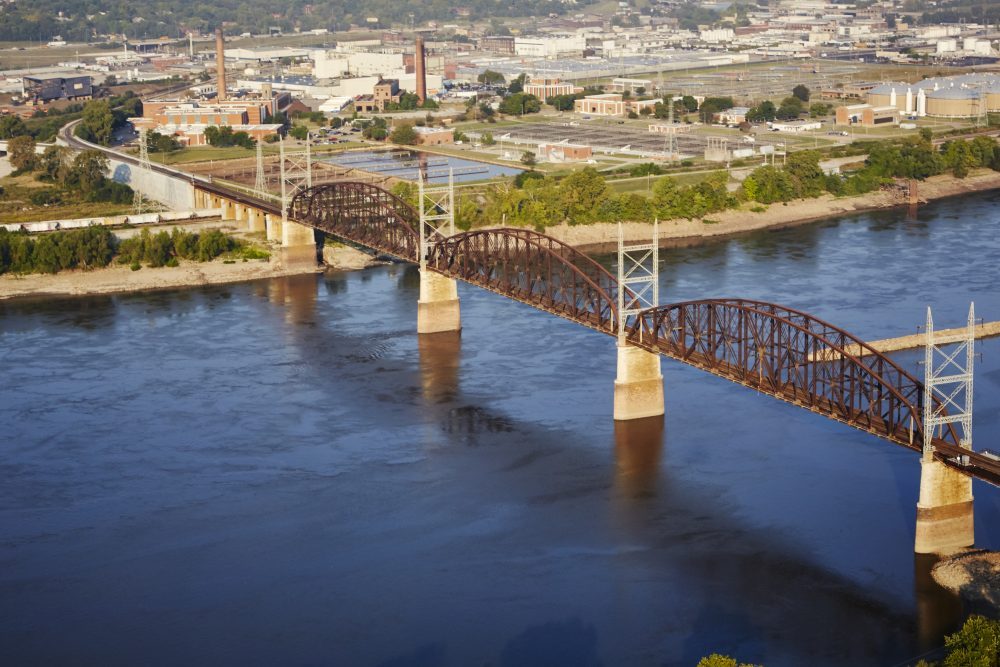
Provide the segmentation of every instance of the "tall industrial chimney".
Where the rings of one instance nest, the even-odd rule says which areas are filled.
[[[426,101],[426,70],[424,40],[418,36],[415,43],[415,65],[416,93],[418,100],[422,103]]]
[[[224,101],[227,99],[226,90],[225,64],[225,50],[223,32],[221,28],[216,28],[216,49],[218,86],[217,101]]]

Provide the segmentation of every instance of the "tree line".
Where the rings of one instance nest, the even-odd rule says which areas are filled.
[[[504,183],[475,196],[461,195],[456,205],[456,224],[463,229],[500,224],[539,229],[563,223],[573,225],[620,221],[650,221],[654,219],[696,219],[737,207],[744,203],[769,204],[816,197],[829,193],[836,195],[859,195],[884,187],[897,178],[926,178],[937,174],[950,173],[961,179],[973,168],[985,167],[1000,171],[1000,145],[990,137],[979,137],[971,141],[953,140],[935,148],[926,135],[903,143],[873,142],[868,147],[869,155],[863,167],[845,174],[826,174],[820,166],[821,154],[813,150],[788,154],[785,165],[765,165],[754,170],[734,192],[728,190],[729,176],[725,171],[709,173],[700,183],[686,184],[671,176],[661,176],[652,182],[650,196],[634,192],[616,193],[602,174],[590,166],[559,178],[532,171],[523,172],[511,182]],[[653,162],[633,166],[630,170],[632,176],[659,175],[663,170]],[[404,183],[395,187],[394,193],[415,203],[414,186]],[[484,144],[494,141],[488,132],[480,139]]]
[[[989,168],[1000,172],[1000,146],[992,137],[978,137],[970,141],[959,139],[946,142],[939,147],[932,145],[929,132],[925,132],[918,138],[901,143],[883,142],[867,142],[868,156],[862,168],[845,174],[825,174],[819,166],[820,154],[813,151],[805,151],[788,155],[786,164],[780,167],[767,165],[756,169],[742,183],[742,194],[744,199],[765,204],[819,196],[827,192],[836,195],[859,195],[884,187],[896,178],[921,180],[947,172],[958,178],[964,178],[974,168]]]
[[[143,229],[139,235],[120,241],[104,226],[92,226],[86,228],[54,232],[33,236],[23,231],[11,232],[0,226],[0,274],[56,273],[63,270],[105,268],[115,261],[138,269],[143,264],[153,267],[178,266],[178,258],[202,262],[211,260],[223,254],[244,248],[242,242],[215,229],[199,233],[176,229],[169,233],[162,231],[152,235],[148,229]]]
[[[381,28],[392,24],[419,25],[428,21],[453,21],[456,17],[456,6],[449,0],[368,0],[362,3],[351,0],[333,0],[323,3],[296,0],[278,5],[260,0],[219,0],[215,2],[171,0],[143,4],[98,0],[68,5],[58,0],[15,0],[3,4],[0,16],[0,41],[47,40],[58,34],[70,41],[95,41],[99,36],[126,35],[129,39],[158,37],[164,35],[181,39],[188,30],[208,32],[221,25],[236,34],[246,31],[266,34],[273,25],[289,33],[317,28],[346,31],[352,24]],[[500,17],[544,16],[574,11],[596,0],[579,0],[571,5],[557,0],[507,0],[501,3],[490,0],[466,0],[461,4],[469,19],[478,20]],[[377,17],[377,23],[369,24],[368,17]]]

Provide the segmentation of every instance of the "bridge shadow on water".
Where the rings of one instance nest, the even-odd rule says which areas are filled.
[[[308,351],[309,361],[301,372],[320,375],[384,374],[399,391],[379,399],[387,410],[380,418],[391,419],[393,404],[418,405],[442,450],[428,450],[435,466],[455,466],[454,459],[436,454],[483,449],[482,456],[461,454],[462,464],[485,476],[506,479],[504,492],[507,501],[541,507],[582,497],[611,511],[611,540],[619,546],[612,559],[632,564],[662,584],[662,570],[677,569],[702,592],[692,617],[690,601],[673,605],[669,599],[653,600],[647,612],[658,617],[662,635],[649,637],[646,647],[618,646],[615,629],[627,632],[628,618],[599,623],[572,614],[526,625],[506,641],[500,657],[500,665],[600,665],[601,649],[633,650],[643,664],[691,665],[711,651],[734,654],[746,661],[762,661],[776,648],[815,664],[873,664],[872,655],[904,660],[914,655],[915,645],[927,650],[939,646],[941,634],[954,628],[963,613],[955,598],[941,589],[928,577],[932,560],[914,559],[916,609],[910,609],[821,564],[790,538],[766,527],[746,526],[710,492],[671,472],[668,438],[671,417],[607,423],[608,448],[613,452],[613,464],[590,448],[573,448],[581,433],[524,420],[490,408],[487,385],[464,386],[462,336],[458,333],[417,337],[412,327],[373,335],[331,327],[317,313],[317,286],[332,294],[343,288],[339,278],[307,276],[259,283],[254,289],[283,311],[292,341]],[[432,640],[381,663],[385,667],[455,665],[448,639]],[[556,480],[569,459],[576,468],[595,472],[581,487],[563,487]],[[415,336],[416,358],[398,358],[380,352],[381,347]],[[415,269],[407,267],[395,272],[398,290],[416,299]],[[346,393],[359,410],[371,409],[371,397]],[[592,531],[606,530],[601,516],[594,515]],[[535,466],[535,475],[517,475],[528,466]],[[483,489],[484,501],[495,490]]]

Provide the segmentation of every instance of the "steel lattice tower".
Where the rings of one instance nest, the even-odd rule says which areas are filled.
[[[264,168],[262,141],[259,139],[256,143],[256,175],[254,188],[261,198],[267,198],[267,177]]]
[[[647,309],[655,308],[659,305],[658,252],[658,219],[654,219],[652,242],[625,246],[624,231],[621,221],[618,224],[618,285],[617,290],[618,320],[618,337],[620,345],[624,344],[627,319]]]
[[[961,426],[960,444],[969,450],[972,446],[973,385],[975,346],[975,318],[974,303],[970,303],[966,332],[956,337],[935,337],[934,324],[930,307],[928,307],[925,334],[925,354],[924,365],[925,375],[923,405],[923,458],[928,461],[933,457],[933,440],[940,426],[956,423]],[[947,352],[941,347],[958,342],[955,348]]]
[[[284,138],[279,142],[281,186],[282,221],[287,223],[287,215],[291,199],[298,190],[311,187],[312,183],[312,167],[310,146],[311,140],[307,137],[306,149],[304,153],[285,153]]]
[[[133,200],[133,213],[136,215],[142,215],[147,209],[147,203],[137,185],[138,180],[137,175],[148,185],[151,181],[151,177],[152,171],[149,158],[148,149],[148,137],[146,128],[139,128],[139,150],[137,174],[133,174],[132,183],[134,195]]]

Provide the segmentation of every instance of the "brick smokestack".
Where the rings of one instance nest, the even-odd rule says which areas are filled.
[[[415,43],[415,67],[416,89],[416,95],[421,103],[426,102],[426,90],[425,53],[424,42],[422,38],[418,37]]]
[[[216,37],[216,49],[218,88],[217,97],[218,102],[227,100],[226,91],[225,64],[224,60],[225,56],[225,46],[222,28],[217,28],[215,33]]]

